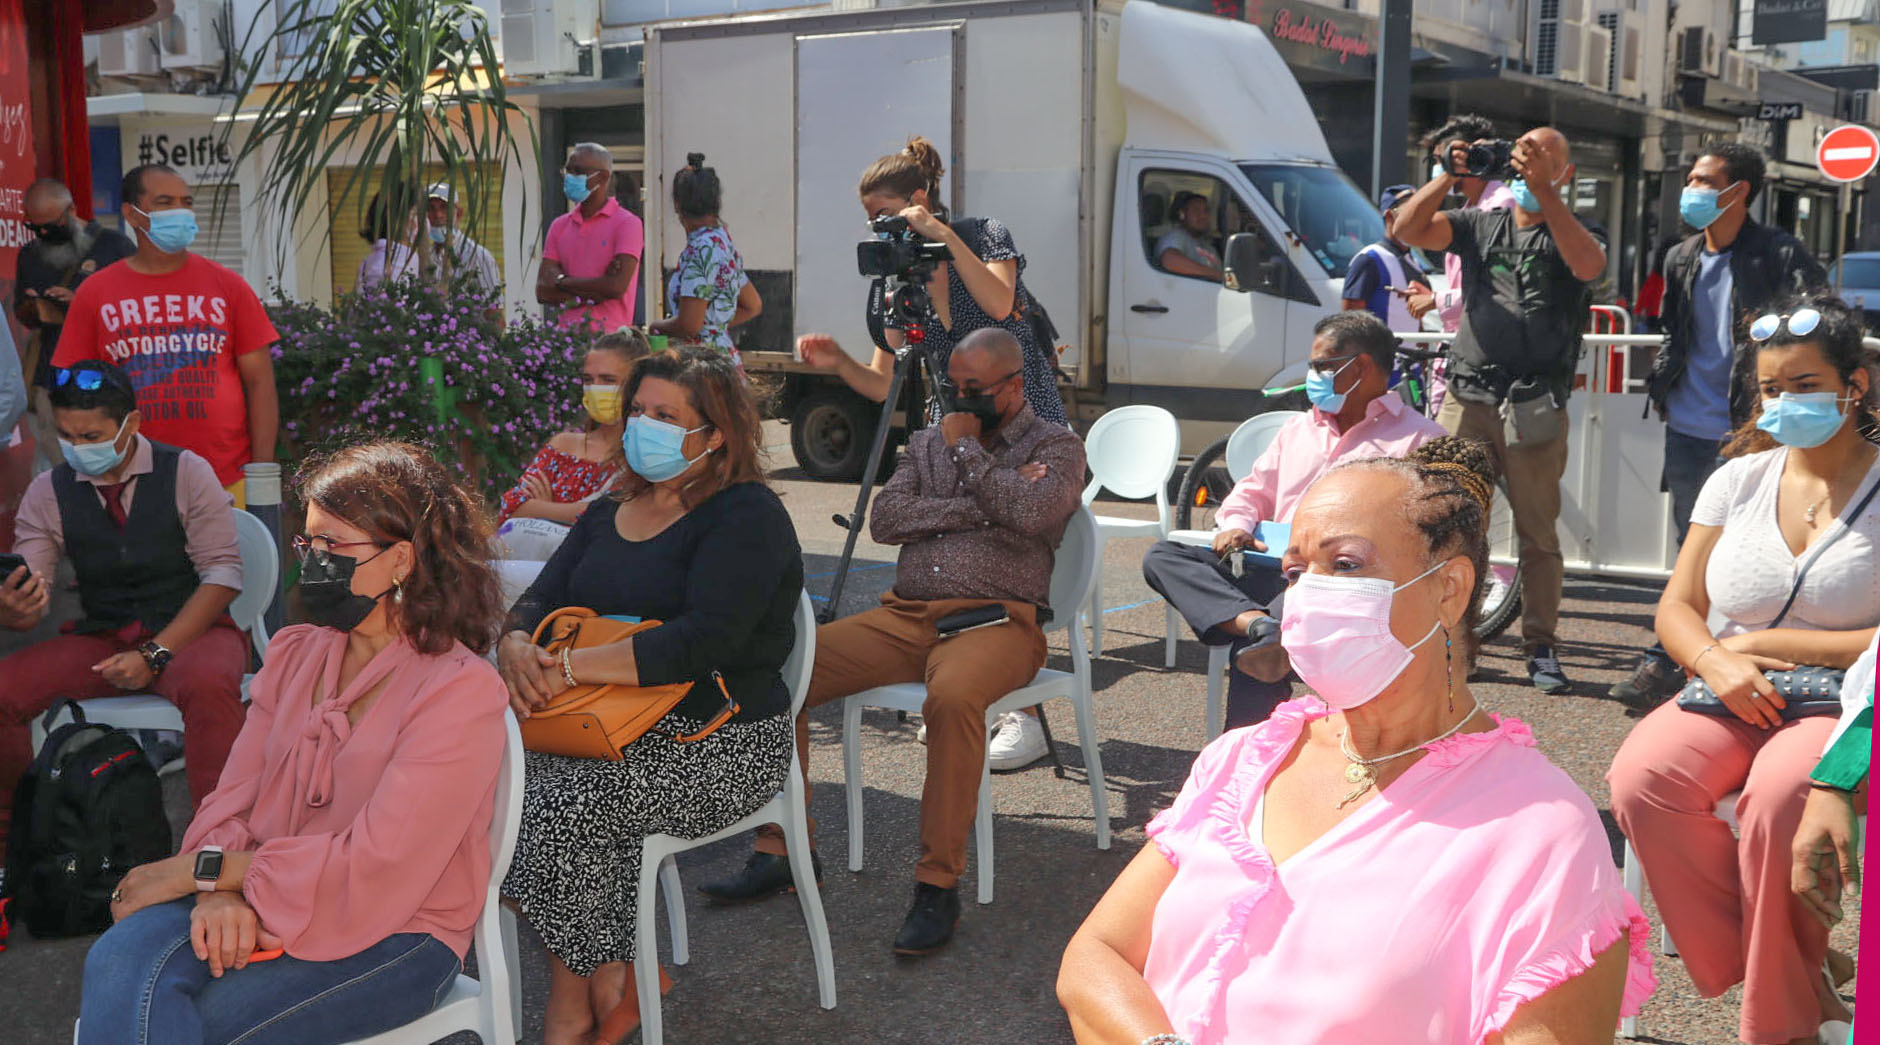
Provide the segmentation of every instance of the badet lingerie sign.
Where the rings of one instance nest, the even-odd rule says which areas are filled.
[[[1262,29],[1290,66],[1336,73],[1356,78],[1369,78],[1375,58],[1378,34],[1376,19],[1355,12],[1325,7],[1302,0],[1246,0],[1245,19]]]
[[[24,222],[24,193],[36,178],[36,159],[33,146],[32,90],[26,50],[23,0],[0,0],[0,283],[5,283],[6,299],[11,301],[11,286],[18,249],[30,238]]]

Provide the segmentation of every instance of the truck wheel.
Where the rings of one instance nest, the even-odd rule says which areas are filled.
[[[797,463],[809,478],[825,481],[856,481],[862,476],[877,424],[879,407],[852,393],[824,390],[808,394],[797,402],[790,421],[792,450]]]

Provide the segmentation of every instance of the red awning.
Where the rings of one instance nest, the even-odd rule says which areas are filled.
[[[82,8],[85,34],[130,28],[167,17],[173,13],[175,0],[87,0],[81,5],[73,3]]]

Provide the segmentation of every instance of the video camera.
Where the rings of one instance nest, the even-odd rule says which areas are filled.
[[[1513,141],[1501,139],[1472,143],[1467,150],[1463,174],[1477,178],[1503,179],[1514,175],[1511,160]]]
[[[874,218],[869,224],[875,236],[857,244],[858,272],[864,276],[884,278],[886,284],[884,296],[885,325],[893,330],[919,324],[928,311],[929,300],[925,286],[938,264],[950,259],[950,251],[944,243],[924,241],[911,228],[904,217],[891,215]]]

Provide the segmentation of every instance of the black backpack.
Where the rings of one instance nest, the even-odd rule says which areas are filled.
[[[66,702],[74,721],[53,730],[17,787],[7,844],[5,890],[12,899],[9,914],[40,939],[100,932],[111,925],[110,895],[131,867],[170,856],[173,847],[157,772],[131,733],[102,724],[88,723],[76,702]]]

